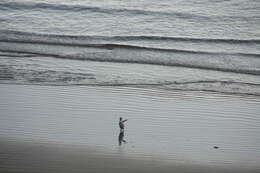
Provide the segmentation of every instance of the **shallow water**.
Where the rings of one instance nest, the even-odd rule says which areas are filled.
[[[260,102],[258,97],[233,96],[200,92],[169,92],[165,90],[121,87],[47,86],[5,85],[1,83],[0,88],[1,95],[0,104],[1,115],[0,120],[0,136],[33,140],[101,147],[105,150],[122,155],[128,155],[132,157],[145,157],[149,158],[160,157],[169,161],[198,164],[217,165],[232,167],[242,167],[259,168],[260,159],[260,140],[259,136],[260,128],[259,106]],[[118,121],[120,116],[130,119],[126,123],[125,138],[128,143],[118,146],[118,138],[119,132]],[[220,147],[214,150],[214,146]]]
[[[260,95],[260,54],[259,50],[260,4],[257,0],[220,0],[214,1],[204,0],[196,1],[178,0],[174,1],[168,0],[159,1],[155,0],[115,0],[103,1],[79,0],[75,1],[65,0],[41,0],[37,1],[31,0],[19,1],[1,0],[0,6],[0,83],[50,85],[83,85],[144,86],[166,88],[167,90],[176,89],[191,91],[208,91],[233,94]]]

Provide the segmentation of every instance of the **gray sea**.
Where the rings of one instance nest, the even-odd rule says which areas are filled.
[[[256,0],[166,0],[161,1],[153,0],[115,0],[103,1],[77,0],[73,1],[67,0],[1,0],[0,5],[0,83],[52,85],[100,85],[148,87],[157,87],[170,89],[221,92],[233,94],[260,95],[260,31],[260,3]]]

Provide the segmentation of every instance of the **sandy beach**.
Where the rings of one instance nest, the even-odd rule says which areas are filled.
[[[0,172],[141,172],[258,172],[260,160],[259,143],[260,121],[256,114],[259,110],[259,101],[258,97],[228,95],[200,92],[167,92],[166,90],[122,87],[94,87],[11,85],[1,84],[0,89],[1,94],[0,105],[1,112],[0,123]],[[126,122],[125,136],[126,144],[118,145],[118,137],[119,133],[118,120],[120,116],[130,119]]]
[[[121,155],[106,152],[94,147],[89,147],[83,146],[46,143],[22,141],[11,139],[5,139],[1,138],[0,147],[1,147],[0,168],[0,172],[26,173],[33,172],[47,173],[56,172],[62,172],[66,173],[73,172],[95,172],[99,173],[108,172],[127,172],[162,172],[199,173],[210,172],[214,173],[225,172],[256,172],[260,170],[251,169],[225,168],[213,166],[198,165],[190,163],[189,164],[183,163],[165,162],[161,161],[159,157],[157,159],[156,157],[148,159],[142,157],[133,159],[133,158]]]

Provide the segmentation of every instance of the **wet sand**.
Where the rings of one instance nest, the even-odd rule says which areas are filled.
[[[97,148],[84,146],[70,145],[47,143],[21,141],[10,139],[5,139],[1,138],[0,147],[0,172],[26,173],[33,172],[37,173],[38,172],[44,173],[57,172],[71,173],[72,172],[95,172],[99,173],[107,172],[109,173],[116,172],[159,172],[200,173],[204,173],[235,172],[239,173],[246,172],[256,172],[259,170],[251,169],[221,168],[219,167],[188,164],[183,163],[165,162],[161,161],[160,158],[146,159],[141,157],[137,159],[115,154],[108,153]]]
[[[260,130],[260,120],[258,116],[260,99],[256,97],[227,95],[209,93],[170,91],[147,88],[108,87],[48,86],[0,85],[1,98],[0,103],[0,172],[160,172],[259,172],[260,154],[260,140],[259,136]],[[120,116],[128,118],[124,138],[128,142],[119,146],[118,141],[119,133],[118,120]]]

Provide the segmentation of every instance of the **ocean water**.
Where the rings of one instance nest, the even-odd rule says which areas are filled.
[[[204,91],[244,95],[251,95],[260,96],[260,31],[260,2],[256,0],[201,0],[197,1],[187,0],[133,0],[129,1],[123,0],[96,1],[86,0],[77,0],[73,1],[67,0],[1,0],[0,5],[0,83],[18,84],[59,85],[123,86],[149,88],[157,88],[171,90]]]

